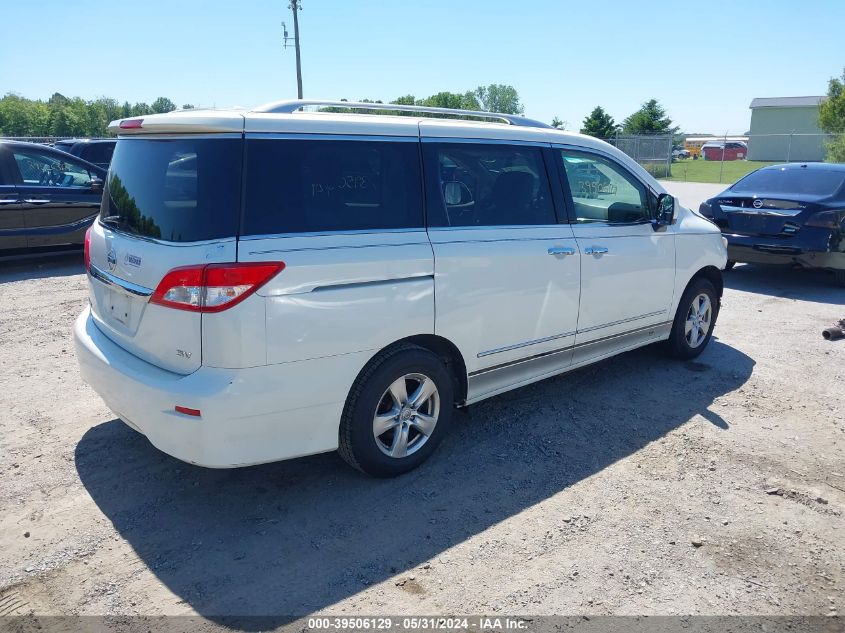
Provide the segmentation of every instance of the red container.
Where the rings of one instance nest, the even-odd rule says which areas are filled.
[[[744,144],[728,142],[724,147],[725,148],[712,146],[703,148],[703,152],[706,160],[711,161],[719,161],[723,160],[728,161],[747,159],[747,148]]]

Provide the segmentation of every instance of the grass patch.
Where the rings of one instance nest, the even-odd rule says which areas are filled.
[[[673,162],[671,177],[664,179],[671,181],[682,181],[706,183],[717,183],[732,184],[749,173],[759,168],[775,164],[777,162],[737,160],[733,161],[724,161],[720,179],[720,161],[710,161],[685,159]]]

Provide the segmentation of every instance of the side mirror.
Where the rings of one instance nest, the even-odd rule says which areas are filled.
[[[104,185],[103,181],[95,177],[90,180],[89,185],[90,190],[95,193],[103,192]]]
[[[658,196],[657,203],[657,210],[656,217],[652,223],[655,230],[662,226],[667,226],[672,224],[675,218],[675,201],[674,197],[666,193],[662,193]]]

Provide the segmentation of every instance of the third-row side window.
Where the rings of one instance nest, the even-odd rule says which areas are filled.
[[[418,143],[412,142],[324,140],[248,139],[246,154],[246,192],[242,232],[247,235],[414,228],[423,227],[422,191]]]

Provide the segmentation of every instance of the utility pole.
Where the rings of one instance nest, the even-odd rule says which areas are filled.
[[[290,0],[289,8],[293,11],[294,31],[294,38],[296,62],[297,82],[297,89],[298,99],[303,99],[302,77],[301,70],[300,43],[298,20],[298,13],[301,9],[301,0]]]

